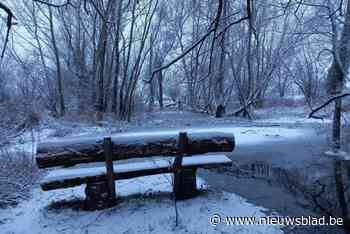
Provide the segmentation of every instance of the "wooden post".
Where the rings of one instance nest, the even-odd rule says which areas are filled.
[[[174,161],[174,167],[175,171],[179,171],[181,170],[182,160],[185,153],[186,155],[186,151],[188,144],[188,137],[186,132],[181,132],[179,133],[178,144],[179,152]]]
[[[196,177],[196,169],[188,169],[182,168],[182,160],[184,156],[187,152],[188,144],[188,138],[186,132],[181,132],[179,135],[178,144],[179,152],[174,161],[174,166],[173,164],[174,172],[174,181],[173,188],[176,200],[182,200],[187,199],[193,197],[197,194]]]
[[[113,143],[110,137],[106,138],[104,138],[104,146],[103,144],[105,157],[106,169],[106,176],[108,185],[109,195],[112,202],[115,201],[116,197],[115,182],[114,178],[113,159],[112,160],[113,152]]]

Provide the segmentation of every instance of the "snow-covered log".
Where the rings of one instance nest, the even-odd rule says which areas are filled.
[[[83,137],[65,138],[64,140],[43,142],[38,145],[36,160],[39,168],[46,168],[58,166],[62,166],[66,167],[73,166],[80,163],[101,162],[105,161],[103,149],[103,136],[95,137]],[[178,131],[166,131],[164,132],[132,133],[112,135],[113,147],[113,160],[119,160],[142,157],[161,156],[175,156],[178,152],[177,142],[178,136]],[[186,149],[187,155],[193,155],[211,152],[232,152],[235,146],[234,134],[215,132],[198,132],[192,133],[188,132],[189,142],[188,149]]]

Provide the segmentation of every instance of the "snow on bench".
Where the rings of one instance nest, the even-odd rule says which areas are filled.
[[[106,179],[106,167],[102,166],[90,167],[79,168],[61,169],[50,171],[48,175],[41,181],[41,186],[44,191],[77,186],[84,184],[107,180]],[[171,168],[174,162],[174,157],[167,159],[156,159],[140,162],[133,162],[121,164],[114,163],[113,167],[114,171],[114,176],[116,180],[127,179],[137,177],[171,172]],[[232,165],[232,161],[226,155],[203,155],[188,157],[184,157],[182,163],[182,167],[189,168],[228,166]]]
[[[196,171],[198,167],[209,167],[228,166],[232,165],[231,160],[224,155],[211,155],[206,153],[232,152],[235,146],[234,135],[220,132],[210,132],[192,133],[182,132],[167,131],[163,132],[117,134],[110,137],[103,138],[95,136],[90,138],[81,137],[67,138],[61,141],[46,142],[39,145],[37,151],[36,160],[39,168],[62,167],[72,167],[78,164],[84,164],[100,162],[105,162],[105,167],[76,167],[72,169],[53,169],[41,183],[42,190],[46,191],[77,186],[86,184],[85,192],[86,196],[85,205],[91,209],[102,209],[113,205],[117,202],[116,195],[115,180],[119,180],[172,172],[174,175],[173,188],[175,199],[182,200],[194,197],[198,194],[196,183]],[[119,162],[126,159],[130,160],[136,158],[145,160],[141,162]],[[154,156],[165,157],[169,158],[153,159]]]

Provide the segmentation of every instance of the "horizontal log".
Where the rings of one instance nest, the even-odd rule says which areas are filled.
[[[43,191],[55,190],[56,189],[68,188],[85,184],[106,181],[106,171],[105,167],[101,166],[100,167],[84,168],[62,169],[51,171],[41,182],[41,187]],[[174,172],[172,168],[173,164],[174,158],[168,159],[157,159],[150,161],[138,162],[134,162],[123,164],[114,163],[114,179],[117,180],[127,179],[144,176]],[[226,155],[202,155],[204,156],[183,157],[182,167],[194,169],[199,168],[210,168],[224,166],[232,166],[232,162]]]
[[[99,137],[83,137],[65,138],[64,140],[43,142],[38,145],[36,160],[39,168],[46,168],[59,166],[68,167],[81,163],[100,162],[105,161],[103,149],[103,136]],[[165,132],[137,133],[117,134],[111,136],[113,143],[113,160],[120,160],[134,158],[139,158],[155,156],[173,156],[179,153],[177,145],[178,131],[167,131]],[[234,134],[215,132],[196,132],[194,133],[189,133],[189,143],[187,151],[187,155],[193,155],[211,152],[232,152],[235,146]]]

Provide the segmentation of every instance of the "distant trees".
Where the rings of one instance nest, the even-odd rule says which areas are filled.
[[[151,111],[180,103],[182,107],[196,111],[215,114],[219,106],[224,107],[228,114],[238,107],[234,114],[252,118],[254,108],[262,107],[267,97],[283,98],[288,95],[289,91],[299,89],[310,106],[318,102],[321,87],[325,80],[325,71],[330,57],[328,52],[342,43],[335,34],[339,35],[345,19],[341,13],[345,9],[340,0],[335,2],[326,0],[300,1],[291,0],[279,3],[271,0],[254,1],[248,0],[231,1],[217,0],[194,1],[134,0],[110,0],[106,1],[88,0],[54,1],[39,0],[23,1],[10,6],[16,14],[21,27],[26,31],[25,36],[15,31],[16,38],[23,38],[16,42],[17,46],[11,48],[8,55],[17,61],[14,54],[30,57],[36,61],[39,68],[38,76],[40,81],[40,101],[54,116],[62,116],[76,112],[90,114],[100,121],[108,112],[121,120],[130,120],[137,106],[147,105]],[[24,54],[16,51],[21,44],[28,48]],[[334,62],[340,61],[341,55],[337,51]]]
[[[310,49],[303,48],[303,53],[298,56],[295,60],[295,71],[293,75],[293,81],[297,86],[301,92],[304,97],[307,104],[311,107],[318,102],[319,97],[321,97],[324,92],[324,84],[323,79],[319,71],[319,64],[317,63],[317,59],[313,58]]]
[[[216,105],[223,104],[229,95],[224,88],[227,74],[226,38],[229,33],[229,25],[233,26],[247,19],[245,6],[242,10],[241,18],[233,22],[229,19],[231,11],[235,8],[223,0],[198,2],[150,0],[140,1],[135,0],[127,1],[108,0],[104,2],[92,0],[58,1],[33,0],[33,2],[23,1],[12,8],[18,13],[21,25],[29,36],[24,40],[30,45],[32,54],[41,65],[42,86],[47,88],[41,90],[43,101],[50,112],[57,116],[63,116],[77,107],[81,113],[94,111],[97,120],[101,120],[104,113],[113,112],[120,120],[130,120],[135,107],[135,96],[141,96],[145,103],[148,98],[153,106],[155,98],[160,109],[164,108],[164,98],[171,95],[166,90],[175,90],[167,86],[166,79],[177,79],[179,85],[178,89],[188,89],[189,99],[183,95],[178,99],[195,109],[204,109],[211,112]],[[172,12],[169,7],[182,7],[180,12]],[[138,95],[145,87],[150,87],[149,92]],[[190,18],[194,20],[190,30],[187,26]],[[180,60],[185,67],[181,68],[174,63]],[[187,79],[173,77],[171,73],[179,74]],[[250,4],[250,0],[245,0],[246,4]],[[221,47],[220,53],[216,50]],[[164,71],[171,66],[170,70]]]

